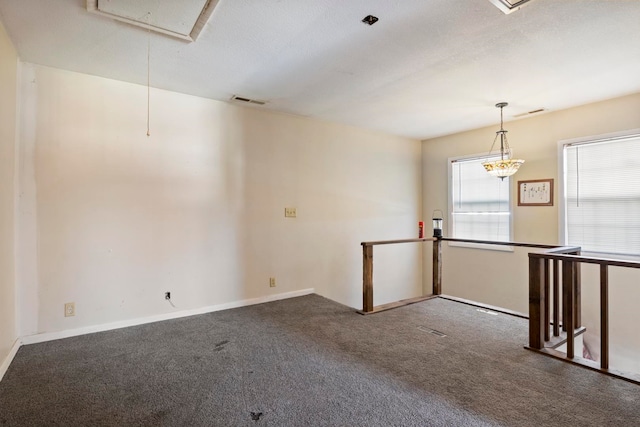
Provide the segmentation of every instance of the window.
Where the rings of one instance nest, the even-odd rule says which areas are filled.
[[[564,239],[565,244],[582,247],[583,251],[594,252],[640,255],[640,132],[630,134],[577,142],[562,142],[561,146],[563,151],[564,187],[563,207]]]
[[[510,189],[509,178],[499,179],[488,174],[482,165],[484,161],[498,158],[472,157],[449,159],[450,186],[449,211],[451,215],[451,237],[478,240],[511,241]],[[492,249],[505,250],[505,247],[487,246]]]

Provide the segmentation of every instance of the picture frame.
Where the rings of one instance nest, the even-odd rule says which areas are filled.
[[[554,196],[554,179],[539,179],[537,180],[528,180],[518,181],[518,206],[553,206]]]

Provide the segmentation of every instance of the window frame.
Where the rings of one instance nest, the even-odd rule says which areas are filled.
[[[453,210],[453,174],[452,176],[453,163],[458,161],[479,160],[487,160],[496,156],[487,156],[486,152],[481,153],[449,157],[447,167],[448,180],[447,193],[448,201],[447,216],[449,224],[448,228],[452,238],[454,229]],[[495,245],[463,242],[453,242],[449,241],[447,246],[504,252],[514,252],[514,246]],[[509,241],[513,243],[514,227],[514,206],[512,194],[513,192],[513,180],[509,177],[508,193],[509,199]],[[500,179],[496,177],[495,179]]]
[[[565,173],[566,169],[565,146],[605,142],[627,137],[640,136],[640,128],[626,130],[562,140],[558,141],[557,146],[558,172],[559,181],[558,196],[558,240],[563,247],[569,245],[568,240],[566,198],[566,177]],[[628,254],[614,254],[606,252],[588,251],[581,251],[585,254],[600,255],[614,255],[618,258],[631,259],[640,259],[640,255]]]

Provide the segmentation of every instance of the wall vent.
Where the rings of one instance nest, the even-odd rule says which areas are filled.
[[[267,101],[257,100],[239,96],[235,95],[234,94],[231,98],[232,101],[236,101],[246,103],[248,103],[260,105],[265,105]]]
[[[418,329],[424,332],[426,332],[439,337],[447,337],[447,335],[439,331],[435,330],[432,329],[425,326],[419,326]]]
[[[499,9],[506,14],[509,14],[518,10],[526,4],[530,2],[530,0],[488,0],[493,4]]]

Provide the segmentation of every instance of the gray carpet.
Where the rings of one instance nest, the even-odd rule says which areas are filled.
[[[527,340],[527,321],[506,315],[491,316],[464,304],[437,299],[370,316],[361,316],[351,309],[318,296],[310,296],[22,347],[0,385],[0,426],[622,426],[640,426],[640,387],[522,349]],[[446,338],[427,332],[431,329],[442,332]]]

